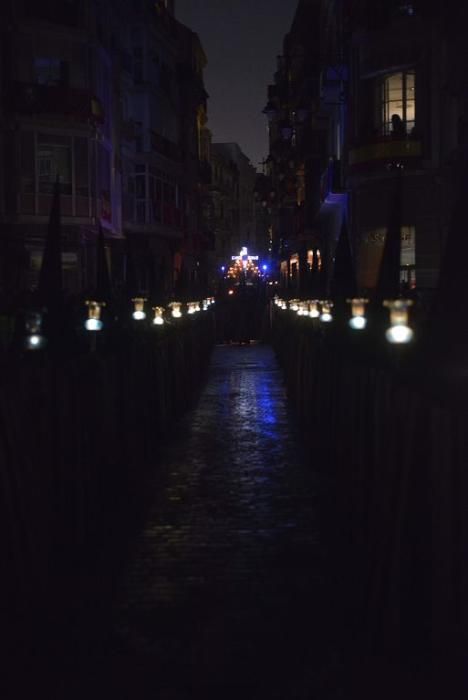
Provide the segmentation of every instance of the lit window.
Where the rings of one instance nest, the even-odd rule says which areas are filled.
[[[406,72],[400,72],[385,76],[380,84],[381,94],[381,117],[384,134],[388,135],[403,136],[411,133],[415,125],[415,75],[414,71],[408,71]]]

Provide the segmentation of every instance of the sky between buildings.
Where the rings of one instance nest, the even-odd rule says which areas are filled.
[[[267,101],[267,85],[271,83],[276,67],[276,56],[282,53],[283,36],[289,31],[297,4],[297,0],[176,0],[176,18],[199,34],[208,58],[208,64],[205,74],[205,85],[210,97],[208,103],[209,126],[213,133],[213,140],[217,142],[237,142],[256,168],[261,169],[260,163],[267,154],[267,121],[262,111]]]

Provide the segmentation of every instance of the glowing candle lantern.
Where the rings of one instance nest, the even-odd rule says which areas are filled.
[[[297,299],[292,299],[290,302],[290,309],[295,312],[297,313],[297,312],[299,308],[299,300]]]
[[[153,321],[153,325],[158,326],[164,325],[165,321],[164,320],[164,309],[165,308],[156,306],[157,307],[153,307],[154,315]]]
[[[209,307],[209,303],[208,299],[204,299],[202,303],[202,307],[203,311],[207,311]]]
[[[309,303],[309,316],[312,318],[316,319],[320,317],[319,304],[320,303],[316,300],[310,300]]]
[[[284,300],[282,300],[281,305],[281,309],[283,310],[287,310],[288,306],[286,301]]]
[[[360,298],[355,298],[347,300],[351,305],[352,316],[349,322],[350,327],[355,330],[362,330],[366,328],[367,324],[367,320],[365,315],[366,311],[366,304],[368,303],[368,299]]]
[[[179,302],[173,302],[168,305],[171,309],[171,313],[173,318],[180,318],[182,317],[182,313],[181,308],[182,304]]]
[[[386,332],[387,341],[393,344],[405,344],[411,342],[414,336],[413,330],[408,325],[408,308],[414,303],[410,300],[406,299],[386,300],[383,305],[390,309],[390,320],[391,326]]]
[[[88,308],[88,317],[85,323],[85,329],[92,332],[101,331],[103,327],[103,323],[101,319],[101,313],[102,307],[104,307],[106,303],[92,300],[87,300],[85,303]]]
[[[134,320],[141,321],[146,319],[146,314],[144,310],[144,305],[147,300],[146,298],[138,297],[131,300],[134,304],[134,311],[132,315]]]
[[[300,316],[304,316],[308,315],[308,306],[307,302],[299,302],[299,306],[297,312],[298,315]]]
[[[46,340],[42,333],[42,314],[38,312],[30,312],[26,315],[25,322],[26,338],[25,345],[27,350],[37,350],[43,348],[46,344]]]
[[[332,312],[333,304],[331,301],[325,300],[320,302],[321,307],[320,320],[325,323],[330,323],[333,319]]]

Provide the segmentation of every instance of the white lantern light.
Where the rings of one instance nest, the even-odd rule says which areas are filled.
[[[88,308],[88,317],[85,323],[85,327],[87,331],[96,332],[102,330],[103,324],[101,318],[101,309],[105,306],[105,302],[100,302],[93,300],[87,300],[85,303]]]
[[[414,303],[410,300],[406,299],[398,299],[394,300],[385,300],[383,305],[390,309],[390,320],[391,326],[386,332],[386,339],[393,344],[406,344],[412,341],[414,334],[413,330],[408,325],[408,308]]]
[[[168,305],[171,309],[171,313],[173,318],[181,318],[182,316],[181,308],[182,304],[179,302],[173,302]]]
[[[309,303],[309,316],[312,318],[316,319],[320,317],[320,312],[318,307],[320,303],[316,300],[310,300]]]
[[[366,328],[367,324],[367,320],[365,316],[366,306],[368,299],[360,298],[355,298],[347,300],[351,305],[352,316],[349,322],[350,327],[355,330],[362,330]]]
[[[37,350],[43,348],[46,344],[46,340],[42,333],[42,314],[39,312],[29,312],[26,316],[25,323],[26,337],[25,346],[27,350]]]
[[[333,302],[326,300],[320,302],[321,307],[320,320],[324,323],[330,323],[333,319],[332,310],[333,306]]]
[[[144,310],[144,305],[147,299],[142,297],[138,297],[131,300],[134,304],[134,311],[132,315],[134,320],[141,321],[146,319],[146,314]]]
[[[290,301],[289,307],[292,311],[297,312],[299,308],[299,301],[298,299],[294,299]]]
[[[164,307],[160,307],[156,306],[158,307],[153,307],[154,315],[153,321],[153,325],[158,326],[164,325],[165,321],[164,320]]]

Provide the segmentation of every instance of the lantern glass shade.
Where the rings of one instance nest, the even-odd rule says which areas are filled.
[[[408,310],[413,301],[405,299],[398,299],[394,300],[386,300],[383,305],[390,309],[390,326],[386,332],[386,339],[393,344],[406,344],[412,341],[414,336],[414,331],[408,326]]]
[[[319,318],[320,314],[319,307],[318,309],[319,303],[317,300],[310,300],[309,303],[309,316],[312,318]]]
[[[144,310],[144,305],[147,299],[142,297],[138,297],[131,300],[134,304],[134,309],[133,316],[134,320],[139,321],[146,319],[146,314]]]
[[[41,330],[42,324],[42,314],[39,312],[30,312],[26,314],[25,323],[25,328],[27,333],[32,334],[39,334]]]
[[[299,300],[297,299],[292,299],[289,304],[290,309],[295,312],[297,312],[299,308]]]
[[[349,326],[354,330],[364,330],[367,325],[367,320],[365,315],[366,311],[366,306],[368,302],[368,299],[360,298],[355,298],[347,300],[351,305],[352,318],[349,321]]]
[[[85,329],[92,332],[101,331],[103,327],[103,323],[101,319],[101,313],[102,307],[104,307],[106,303],[93,300],[87,300],[85,303],[88,308],[88,317],[85,323]]]
[[[171,313],[173,318],[180,318],[182,317],[182,313],[181,308],[182,304],[179,302],[172,302],[169,306],[171,309]]]
[[[332,310],[333,306],[332,302],[327,300],[320,302],[321,306],[320,320],[325,323],[330,323],[333,319]]]
[[[153,321],[153,325],[159,326],[164,325],[165,321],[164,320],[164,307],[153,307],[154,316]]]

